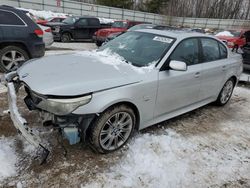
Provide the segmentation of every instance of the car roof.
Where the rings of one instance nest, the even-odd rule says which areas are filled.
[[[69,16],[71,17],[79,19],[82,18],[90,18],[99,19],[97,17],[91,16]]]
[[[207,37],[214,38],[216,37],[212,37],[208,35],[204,34],[191,31],[177,30],[165,30],[149,29],[141,29],[136,31],[141,32],[142,32],[155,34],[169,37],[178,39],[182,40],[181,39],[193,37]]]

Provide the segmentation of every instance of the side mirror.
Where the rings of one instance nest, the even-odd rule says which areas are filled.
[[[186,71],[187,69],[187,64],[186,63],[181,61],[171,60],[169,66],[172,70],[181,71]]]

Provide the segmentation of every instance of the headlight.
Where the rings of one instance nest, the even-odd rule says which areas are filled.
[[[62,99],[57,98],[57,99],[51,98],[45,99],[36,106],[40,107],[40,108],[57,115],[64,115],[68,114],[72,112],[79,107],[86,104],[90,102],[92,98],[92,95],[88,95],[86,96],[76,98]]]

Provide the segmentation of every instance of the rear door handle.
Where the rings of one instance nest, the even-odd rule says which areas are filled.
[[[195,74],[195,78],[199,78],[200,76],[200,72],[196,72]]]

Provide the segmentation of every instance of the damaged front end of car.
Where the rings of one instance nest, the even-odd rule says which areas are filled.
[[[46,146],[46,141],[42,140],[28,125],[27,121],[22,117],[18,110],[17,101],[17,96],[18,90],[23,86],[27,94],[24,100],[26,105],[30,111],[34,110],[38,110],[40,115],[40,120],[44,126],[52,126],[55,130],[59,130],[62,136],[68,140],[70,145],[76,144],[85,139],[86,132],[89,125],[92,121],[96,115],[78,115],[72,114],[73,111],[77,109],[77,108],[90,102],[92,98],[91,93],[80,96],[67,97],[59,96],[47,96],[38,94],[33,91],[23,82],[21,82],[16,71],[8,73],[2,79],[3,84],[7,86],[8,90],[8,95],[9,113],[14,125],[20,134],[24,136],[27,141],[38,149],[42,149],[43,151],[41,157],[41,164],[45,163],[49,155],[50,151]]]

